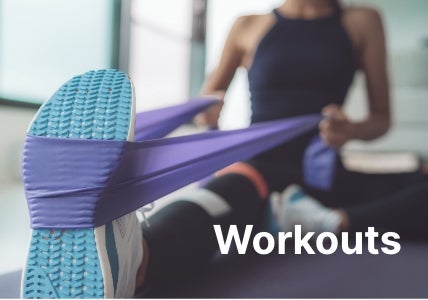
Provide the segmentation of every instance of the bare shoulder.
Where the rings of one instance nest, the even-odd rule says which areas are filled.
[[[271,14],[254,14],[252,15],[246,15],[240,16],[235,20],[234,24],[234,28],[242,32],[242,31],[246,31],[252,28],[257,27],[266,22],[270,20],[271,16]]]
[[[345,22],[359,29],[364,31],[376,29],[382,27],[382,19],[381,15],[378,10],[372,7],[362,6],[350,6],[344,8],[343,13],[343,17]]]
[[[342,16],[342,21],[352,41],[354,47],[357,53],[361,53],[367,45],[373,45],[373,41],[377,40],[382,41],[384,40],[384,33],[381,14],[375,9],[371,7],[359,6],[344,6]]]
[[[242,56],[241,65],[247,68],[251,65],[253,56],[256,48],[260,41],[262,37],[266,34],[267,30],[271,27],[275,20],[274,14],[270,13],[269,14],[247,15],[236,18],[233,28],[233,34],[235,45],[237,45],[238,49],[242,50]]]
[[[244,48],[249,51],[251,51],[251,48],[257,43],[260,38],[265,32],[266,28],[270,27],[274,20],[273,14],[259,14],[257,15],[247,15],[241,16],[236,19],[234,24],[232,30],[236,39],[241,45]]]

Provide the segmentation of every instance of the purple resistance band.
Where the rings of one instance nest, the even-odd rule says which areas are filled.
[[[195,115],[200,112],[219,102],[219,100],[208,98],[190,99],[187,103],[160,109],[139,113],[136,115],[135,134],[135,141],[142,141],[159,138],[163,137],[184,123],[192,120]]]
[[[76,140],[27,136],[24,154],[24,177],[27,200],[29,204],[32,228],[89,228],[100,226],[137,209],[163,196],[212,173],[237,161],[244,160],[294,138],[316,128],[323,117],[317,115],[310,115],[285,120],[260,123],[245,129],[226,131],[215,131],[189,136],[134,142],[91,140]]]
[[[305,151],[303,162],[303,175],[306,184],[314,188],[324,191],[329,191],[332,187],[335,177],[336,164],[338,155],[336,150],[328,146],[324,143],[319,135],[315,135],[312,139]]]

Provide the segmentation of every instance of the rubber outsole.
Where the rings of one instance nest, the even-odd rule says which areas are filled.
[[[128,140],[130,125],[132,121],[133,99],[131,82],[125,73],[113,70],[99,70],[86,73],[75,77],[61,87],[40,109],[29,128],[28,135],[58,138],[116,140]],[[22,280],[22,297],[27,298],[104,298],[105,284],[93,228],[85,229],[68,229],[55,228],[51,229],[33,229],[32,233],[28,257]],[[23,169],[24,178],[27,170]]]

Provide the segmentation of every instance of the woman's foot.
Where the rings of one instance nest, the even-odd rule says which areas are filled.
[[[282,231],[294,231],[295,225],[302,225],[302,232],[314,232],[317,234],[324,232],[330,232],[337,233],[341,231],[342,221],[343,217],[340,212],[324,206],[319,202],[303,192],[303,190],[297,185],[291,185],[284,190],[281,194],[274,195],[271,200],[272,202],[273,213],[279,226]]]
[[[142,261],[143,247],[141,228],[135,213],[130,213],[104,225],[91,228],[64,228],[59,225],[46,228],[37,226],[32,231],[30,248],[22,279],[22,298],[96,298],[133,297],[135,289],[137,273]],[[132,141],[134,132],[135,102],[132,85],[127,75],[122,72],[113,70],[101,70],[86,73],[75,77],[60,88],[40,109],[28,130],[28,135],[62,142],[59,139]],[[36,178],[43,189],[51,189],[56,192],[48,178],[60,178],[62,185],[76,185],[81,181],[82,185],[74,188],[84,190],[88,184],[85,180],[78,180],[76,173],[67,169],[77,163],[65,155],[46,158],[47,162],[28,159],[35,153],[44,151],[44,145],[31,148],[27,148],[24,157],[24,179],[27,192],[36,187],[32,179]],[[41,209],[39,204],[49,204],[43,206],[44,214],[49,214],[61,221],[63,215],[68,216],[67,212],[58,207],[55,197],[42,198],[29,204],[31,212]],[[54,159],[63,163],[64,168],[50,169],[48,162]],[[86,209],[78,205],[70,211],[88,213]],[[110,173],[106,172],[106,178],[101,178],[102,184],[106,182]],[[46,179],[40,179],[42,172]],[[100,150],[94,147],[93,151]]]

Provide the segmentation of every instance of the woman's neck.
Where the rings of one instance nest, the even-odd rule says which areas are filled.
[[[286,0],[278,9],[279,12],[284,15],[293,18],[312,19],[325,17],[333,14],[336,8],[334,4],[336,2],[333,0]]]

